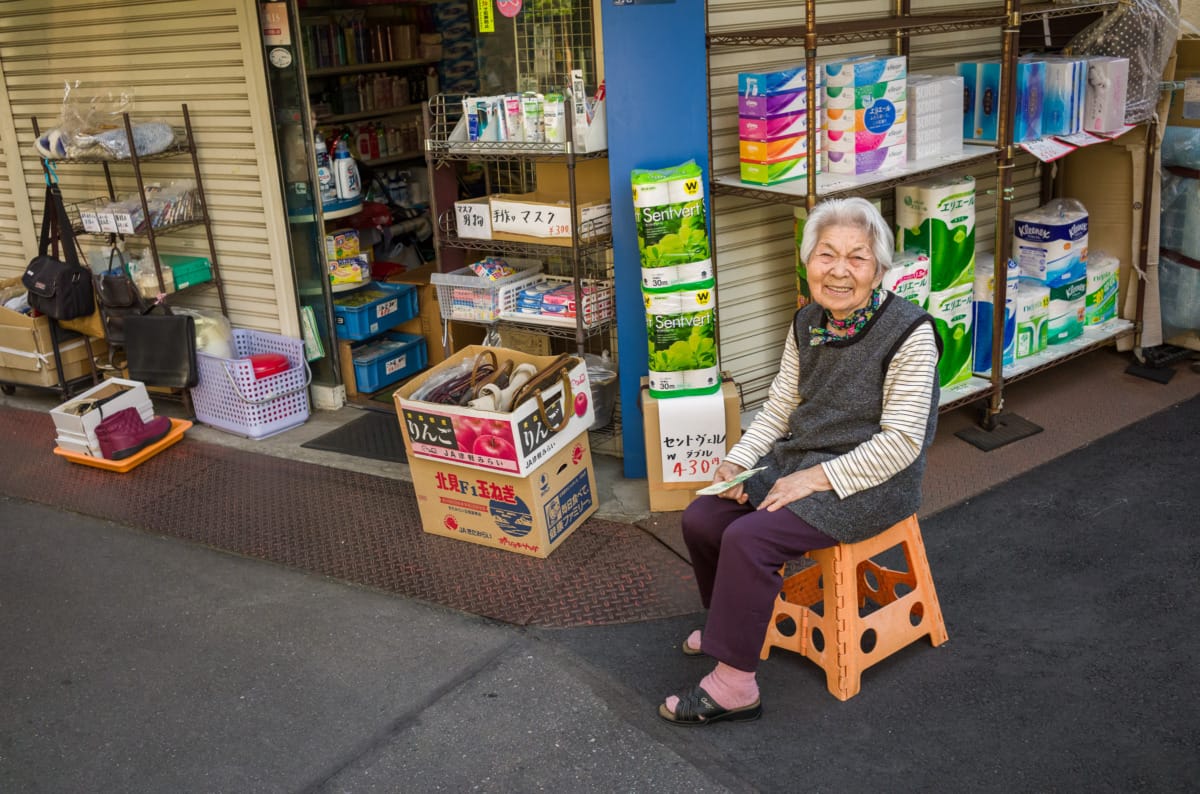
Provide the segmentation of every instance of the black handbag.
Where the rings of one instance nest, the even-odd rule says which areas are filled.
[[[155,313],[153,306],[149,314],[124,316],[125,351],[129,377],[149,385],[177,388],[191,388],[199,383],[196,356],[195,320],[191,315],[172,314],[166,304],[159,304],[165,313]]]
[[[79,262],[75,240],[59,189],[56,185],[47,185],[38,256],[30,261],[22,278],[22,282],[28,292],[28,301],[32,309],[57,320],[70,320],[90,315],[96,310],[91,272]],[[62,243],[65,262],[50,253],[52,217],[57,222],[58,240]]]
[[[125,321],[130,316],[144,315],[152,305],[142,297],[132,279],[121,270],[110,270],[94,276],[95,291],[107,340],[110,345],[124,346],[126,342]]]

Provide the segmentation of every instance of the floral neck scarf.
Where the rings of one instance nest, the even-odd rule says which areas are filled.
[[[824,311],[825,325],[818,327],[810,327],[810,346],[816,346],[834,341],[851,339],[859,333],[872,318],[882,303],[886,291],[881,287],[877,287],[873,292],[870,300],[865,307],[855,310],[847,318],[840,320],[832,317],[828,310]],[[842,334],[833,334],[832,330],[842,331]]]

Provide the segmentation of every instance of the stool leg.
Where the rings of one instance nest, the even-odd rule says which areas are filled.
[[[859,599],[857,582],[856,559],[852,545],[840,544],[834,548],[832,559],[832,582],[826,582],[826,606],[827,614],[832,614],[833,636],[826,639],[827,646],[832,645],[833,655],[826,667],[828,691],[840,700],[844,701],[860,692],[862,668],[856,646],[861,629],[859,623]]]

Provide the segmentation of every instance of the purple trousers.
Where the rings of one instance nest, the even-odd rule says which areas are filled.
[[[715,496],[701,496],[691,502],[682,516],[683,537],[689,550],[702,602],[709,612],[702,634],[702,651],[740,671],[756,671],[765,635],[782,582],[779,570],[784,563],[797,559],[807,551],[834,546],[837,541],[813,527],[786,508],[771,512]]]

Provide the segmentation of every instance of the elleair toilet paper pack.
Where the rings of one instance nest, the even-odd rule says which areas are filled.
[[[918,252],[904,251],[894,255],[892,266],[885,272],[881,286],[886,289],[922,308],[928,309],[930,290],[930,261],[927,255]]]
[[[972,326],[973,320],[972,303],[973,285],[968,284],[943,291],[930,293],[928,310],[935,322],[935,327],[942,344],[942,353],[938,361],[939,385],[945,388],[969,379],[972,373]]]
[[[969,175],[911,183],[895,188],[896,247],[898,251],[917,251],[929,257],[931,265],[931,294],[963,287],[970,291],[974,282],[975,231],[975,179]]]

